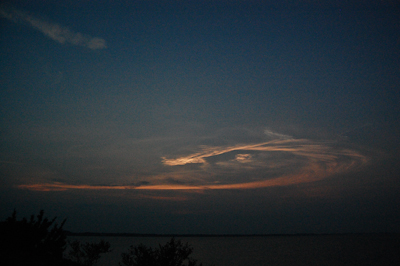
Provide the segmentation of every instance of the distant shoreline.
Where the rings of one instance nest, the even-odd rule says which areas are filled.
[[[277,237],[288,236],[286,237],[295,236],[326,236],[357,235],[361,236],[362,235],[369,235],[367,236],[376,235],[395,235],[400,236],[400,233],[390,233],[386,232],[370,233],[313,233],[286,234],[150,234],[128,233],[107,233],[85,232],[79,233],[67,231],[67,236],[89,236],[112,237]]]

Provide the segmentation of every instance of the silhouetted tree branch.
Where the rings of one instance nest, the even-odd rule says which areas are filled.
[[[62,228],[67,220],[65,218],[60,225],[55,223],[56,217],[50,220],[44,216],[44,212],[42,209],[37,216],[32,215],[29,220],[24,218],[18,222],[15,209],[11,216],[4,221],[0,223],[0,265],[13,266],[51,266],[55,265],[60,266],[93,266],[99,259],[101,254],[111,252],[110,243],[102,240],[98,243],[87,243],[83,244],[77,240],[69,242],[70,249],[68,254],[68,258],[64,258],[63,254],[67,248],[66,233]],[[192,254],[193,248],[187,243],[183,244],[180,240],[176,241],[173,237],[169,242],[154,249],[141,244],[137,246],[131,246],[127,253],[122,253],[122,264],[119,263],[120,266],[202,266],[202,264],[197,265],[197,261],[189,256]]]
[[[188,243],[184,244],[179,240],[172,239],[164,245],[161,245],[157,248],[153,249],[142,244],[135,246],[130,246],[128,253],[121,253],[122,263],[119,263],[120,266],[196,266],[198,261],[190,257],[193,249]],[[202,264],[197,265],[202,266]]]
[[[103,241],[97,244],[93,243],[89,243],[81,244],[78,240],[70,243],[71,248],[70,255],[71,259],[67,259],[62,256],[65,251],[67,246],[66,237],[66,233],[62,228],[66,221],[66,219],[59,225],[55,223],[56,217],[51,220],[44,217],[44,212],[42,209],[37,216],[32,215],[29,220],[24,218],[18,222],[15,209],[11,216],[4,221],[0,223],[0,265],[13,266],[24,266],[28,265],[33,266],[75,266],[91,266],[95,264],[103,253],[110,252],[110,243]]]
[[[69,258],[73,261],[81,265],[87,266],[91,266],[95,264],[98,260],[100,258],[100,254],[105,253],[111,252],[110,243],[103,240],[98,243],[88,243],[82,244],[80,241],[76,240],[69,243],[71,248],[69,252]]]
[[[56,217],[51,220],[44,217],[44,212],[42,209],[36,217],[32,215],[29,221],[25,218],[19,221],[17,219],[15,209],[11,216],[4,221],[0,223],[1,241],[1,258],[6,261],[10,261],[10,265],[26,265],[25,262],[31,265],[35,265],[41,262],[62,260],[64,251],[66,247],[66,236],[65,232],[62,228],[66,220],[64,220],[59,227],[57,223],[55,223]]]

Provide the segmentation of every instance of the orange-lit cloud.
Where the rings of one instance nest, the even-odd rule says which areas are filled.
[[[60,183],[22,184],[17,188],[41,191],[59,191],[73,189],[98,190],[193,190],[244,189],[250,189],[277,186],[283,186],[316,181],[337,174],[348,172],[364,165],[368,162],[368,158],[358,151],[345,148],[336,147],[334,143],[322,142],[315,142],[303,139],[294,139],[283,135],[280,139],[259,143],[228,146],[200,146],[199,150],[190,154],[173,158],[161,157],[165,172],[141,177],[144,182],[139,185],[76,185]]]

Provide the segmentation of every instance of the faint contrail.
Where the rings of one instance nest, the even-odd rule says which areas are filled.
[[[183,165],[191,163],[206,163],[205,158],[215,156],[234,151],[275,151],[290,152],[295,154],[313,156],[318,156],[320,157],[329,155],[323,153],[324,147],[319,144],[314,144],[310,143],[306,140],[300,139],[296,140],[292,139],[283,139],[281,140],[276,140],[265,142],[253,144],[238,145],[226,147],[204,147],[202,151],[200,152],[185,156],[174,159],[169,159],[162,157],[163,164],[171,166],[179,165]]]
[[[33,28],[41,32],[53,40],[58,42],[62,44],[67,43],[74,45],[86,47],[93,50],[98,49],[103,49],[107,47],[106,42],[103,38],[95,37],[77,32],[74,32],[68,28],[55,23],[50,22],[40,19],[34,17],[24,12],[14,9],[8,9],[0,8],[0,16],[16,23],[20,23],[24,22]]]
[[[272,132],[271,130],[267,129],[265,129],[264,132],[267,136],[272,137],[274,139],[292,139],[293,137],[288,135],[280,134],[281,133]]]
[[[371,123],[366,123],[364,124],[363,125],[352,128],[349,130],[343,132],[338,136],[345,137],[346,137],[345,134],[361,129],[366,127],[374,125]]]

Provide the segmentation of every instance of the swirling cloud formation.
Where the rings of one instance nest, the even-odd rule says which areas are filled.
[[[213,177],[208,179],[209,183],[202,186],[211,189],[229,189],[252,188],[287,185],[315,181],[325,178],[334,174],[346,172],[366,164],[369,160],[366,156],[357,151],[349,149],[336,147],[325,142],[313,142],[309,140],[284,138],[277,140],[253,144],[248,144],[225,147],[203,147],[201,151],[189,155],[171,159],[163,158],[163,164],[170,166],[181,166],[189,164],[200,164],[199,169],[206,176]]]
[[[21,188],[44,191],[55,190],[80,189],[92,189],[97,190],[101,189],[114,190],[128,189],[143,190],[193,190],[216,189],[250,189],[277,186],[284,186],[317,181],[336,174],[344,173],[358,169],[366,164],[369,160],[367,156],[356,150],[337,146],[334,142],[313,141],[305,139],[296,139],[269,131],[268,135],[272,134],[279,138],[264,142],[226,146],[196,146],[191,153],[179,156],[167,156],[161,157],[161,170],[150,175],[135,178],[140,181],[133,185],[92,185],[88,184],[78,185],[59,183],[25,184],[18,186]]]

